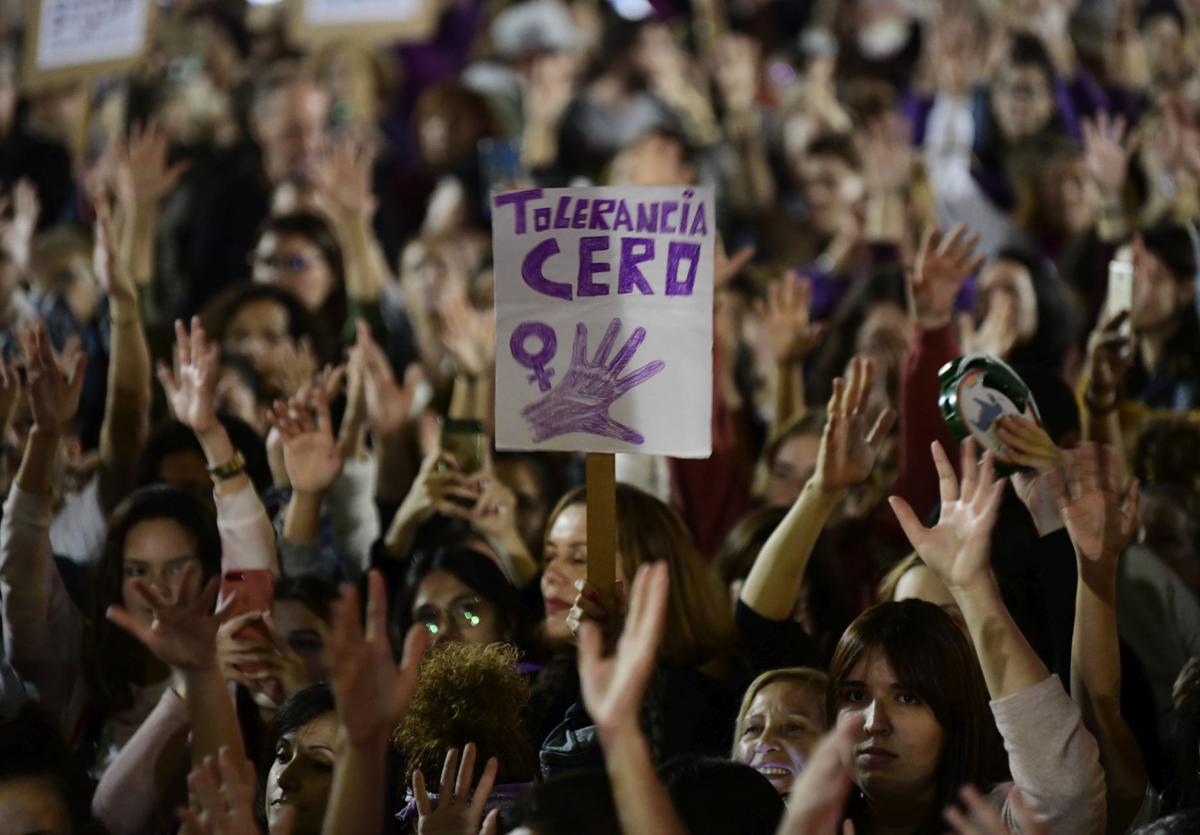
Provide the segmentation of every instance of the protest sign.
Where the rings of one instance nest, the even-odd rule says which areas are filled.
[[[492,199],[497,328],[496,381],[496,442],[500,449],[648,453],[707,458],[711,451],[712,322],[714,255],[714,209],[712,188],[655,187],[627,188],[533,189],[496,194]]]
[[[292,0],[292,32],[297,40],[310,43],[342,38],[361,41],[382,41],[423,40],[431,36],[435,30],[438,18],[438,6],[436,0]]]
[[[34,0],[31,6],[25,47],[23,83],[27,90],[126,69],[140,60],[145,52],[152,19],[152,3],[148,0]]]

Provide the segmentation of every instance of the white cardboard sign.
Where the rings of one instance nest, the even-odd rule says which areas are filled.
[[[145,50],[152,12],[149,0],[38,0],[31,5],[32,25],[27,48],[26,67],[27,81],[35,81],[85,77],[89,74],[123,68],[137,61]]]
[[[530,189],[492,196],[497,329],[496,372],[496,443],[500,449],[644,453],[699,458],[711,455],[713,274],[715,262],[713,189],[707,187]]]

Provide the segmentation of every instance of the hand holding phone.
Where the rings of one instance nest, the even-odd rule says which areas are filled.
[[[1110,321],[1123,312],[1128,315],[1118,330],[1122,337],[1129,338],[1132,334],[1131,309],[1132,311],[1134,273],[1132,251],[1129,246],[1123,246],[1109,263],[1108,273],[1107,294],[1103,317],[1104,322]]]

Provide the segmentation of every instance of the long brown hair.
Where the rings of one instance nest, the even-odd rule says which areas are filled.
[[[875,651],[882,651],[896,678],[928,704],[943,731],[944,741],[934,801],[922,831],[943,831],[941,811],[952,803],[961,787],[969,782],[984,790],[1006,777],[1006,764],[1001,740],[991,715],[986,688],[978,662],[966,635],[940,607],[920,600],[880,603],[863,612],[848,628],[837,645],[830,668],[827,709],[831,722],[837,718],[841,689],[860,660]]]
[[[122,604],[125,541],[130,529],[142,522],[161,519],[173,521],[187,531],[196,544],[196,555],[201,562],[202,584],[220,571],[221,543],[214,513],[195,495],[163,484],[141,488],[131,494],[115,509],[109,521],[105,544],[92,576],[92,603],[82,641],[84,674],[89,684],[94,706],[103,714],[118,713],[134,705],[133,684],[159,663],[143,645],[126,632],[108,621],[104,615],[109,605]]]
[[[673,509],[648,493],[628,485],[618,483],[616,490],[617,540],[618,559],[628,584],[642,563],[666,560],[670,567],[670,592],[665,632],[659,656],[666,665],[680,667],[697,667],[732,653],[736,644],[736,636],[728,594],[714,571],[703,559],[683,521]],[[585,488],[581,486],[568,491],[560,500],[550,515],[546,530],[550,531],[558,515],[569,506],[586,504]]]

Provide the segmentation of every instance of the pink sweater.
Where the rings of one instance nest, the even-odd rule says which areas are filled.
[[[1106,827],[1106,785],[1095,740],[1084,727],[1079,709],[1066,692],[1057,676],[1050,676],[1041,682],[1013,695],[991,702],[991,709],[1004,742],[1013,780],[995,787],[988,796],[1002,813],[1011,831],[1021,832],[1012,810],[1009,798],[1013,788],[1019,788],[1026,804],[1054,835],[1102,835]]]

